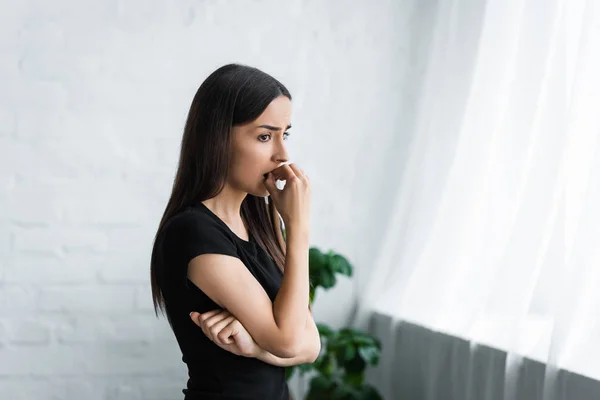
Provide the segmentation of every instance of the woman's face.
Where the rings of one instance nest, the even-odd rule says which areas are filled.
[[[254,121],[244,125],[234,126],[232,132],[232,154],[229,181],[232,186],[253,195],[263,197],[269,194],[263,183],[265,174],[275,169],[283,163],[289,161],[289,155],[287,151],[285,141],[288,135],[288,130],[291,126],[291,102],[286,96],[280,96],[272,101],[260,116]]]

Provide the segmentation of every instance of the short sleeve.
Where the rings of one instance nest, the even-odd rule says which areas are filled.
[[[163,251],[167,260],[176,260],[186,265],[195,257],[202,254],[220,254],[238,257],[237,249],[235,243],[223,227],[217,222],[202,214],[191,211],[186,211],[175,216],[165,224],[163,232]]]

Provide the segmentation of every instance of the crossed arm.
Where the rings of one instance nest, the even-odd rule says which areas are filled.
[[[301,364],[315,361],[319,354],[321,345],[318,330],[309,309],[306,309],[309,298],[309,275],[308,266],[309,240],[308,229],[302,225],[290,227],[287,232],[285,273],[275,300],[271,300],[264,289],[238,257],[223,254],[209,253],[196,256],[188,263],[188,278],[221,308],[200,314],[192,312],[191,316],[194,321],[213,342],[228,351],[237,354],[260,359],[268,363],[281,366]]]
[[[319,334],[310,309],[305,326],[304,339],[296,355],[285,358],[277,356],[260,347],[243,326],[228,310],[216,309],[202,314],[195,312],[190,313],[190,317],[202,330],[207,337],[220,347],[234,354],[259,359],[264,362],[272,365],[284,367],[314,362],[319,355],[321,346]]]
[[[262,352],[258,358],[265,362],[273,365],[286,367],[300,364],[313,363],[319,355],[321,348],[320,338],[319,333],[311,313],[309,310],[306,324],[303,345],[300,349],[297,355],[290,358],[284,358],[278,357],[264,350]]]

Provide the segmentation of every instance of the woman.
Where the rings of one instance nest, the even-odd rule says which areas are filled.
[[[280,82],[258,69],[231,63],[216,70],[200,86],[191,105],[183,134],[179,164],[172,191],[155,238],[151,263],[151,279],[154,308],[166,314],[188,368],[189,379],[183,392],[186,400],[235,399],[286,400],[291,397],[285,379],[285,366],[314,362],[320,351],[319,335],[309,307],[308,253],[311,192],[309,178],[295,165],[290,163],[284,141],[289,134],[291,111],[291,95]],[[286,180],[285,189],[279,190],[275,184],[277,180]],[[286,239],[282,236],[281,219],[286,227]]]

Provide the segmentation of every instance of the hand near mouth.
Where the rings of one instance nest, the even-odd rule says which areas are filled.
[[[293,163],[282,165],[269,173],[263,182],[269,193],[286,226],[292,224],[297,224],[308,225],[310,213],[311,191],[310,182],[307,175]],[[276,181],[286,181],[285,187],[281,191],[276,187]]]

